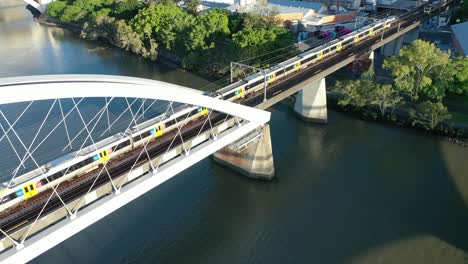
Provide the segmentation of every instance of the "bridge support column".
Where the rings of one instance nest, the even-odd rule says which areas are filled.
[[[367,62],[369,66],[367,70],[361,74],[361,79],[364,80],[373,80],[375,72],[374,61],[375,56],[374,51],[372,51],[367,55],[365,55],[366,57]]]
[[[326,91],[325,78],[308,85],[298,92],[296,98],[294,110],[303,120],[311,122],[315,122],[325,124],[327,123],[327,110]]]
[[[213,156],[214,161],[251,178],[265,180],[272,180],[274,177],[274,164],[269,125],[266,125],[257,132],[257,134],[253,134],[246,136],[246,140],[242,140],[233,144],[234,146],[227,146],[215,153]]]
[[[402,47],[404,39],[404,36],[401,36],[382,46],[381,50],[383,55],[387,57],[390,56],[398,55],[400,50]]]
[[[420,30],[419,31],[419,27],[408,32],[404,35],[403,44],[409,44],[418,39]]]

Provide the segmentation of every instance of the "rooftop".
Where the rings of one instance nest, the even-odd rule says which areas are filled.
[[[467,56],[468,54],[468,22],[466,22],[457,24],[451,26],[451,29],[454,35],[461,47],[465,56]]]

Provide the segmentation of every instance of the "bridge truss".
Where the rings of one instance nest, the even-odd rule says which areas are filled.
[[[0,79],[0,147],[7,164],[0,164],[2,170],[1,180],[5,181],[0,198],[0,260],[9,263],[27,262],[60,243],[218,150],[240,139],[269,121],[270,113],[206,96],[199,91],[171,84],[138,78],[91,75],[52,75]],[[29,126],[31,122],[36,123],[36,127]]]

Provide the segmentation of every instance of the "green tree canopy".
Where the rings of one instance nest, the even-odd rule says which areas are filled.
[[[61,16],[63,11],[66,7],[67,6],[66,2],[60,1],[55,1],[48,4],[47,9],[47,15],[56,18]]]
[[[388,58],[384,62],[383,67],[391,72],[394,78],[395,86],[407,95],[413,100],[417,100],[422,95],[435,99],[441,99],[445,94],[446,86],[451,77],[450,71],[446,68],[449,63],[449,54],[444,52],[437,48],[432,43],[421,40],[416,40],[410,45],[402,48],[399,55]]]
[[[187,50],[192,50],[214,48],[215,46],[215,41],[218,39],[223,39],[229,36],[229,29],[228,24],[229,18],[227,14],[219,9],[216,9],[211,11],[204,14],[200,15],[195,18],[194,24],[191,28],[185,43]]]
[[[141,1],[137,0],[123,0],[115,4],[115,7],[112,13],[113,16],[117,18],[122,19],[128,20],[134,17],[138,12],[138,11],[144,7],[144,5]]]
[[[102,7],[107,7],[111,6],[114,2],[113,0],[74,0],[72,4],[74,6],[87,13],[92,13],[90,12],[96,11]]]
[[[334,87],[334,91],[340,93],[341,97],[338,102],[339,105],[346,106],[352,106],[358,108],[364,107],[370,103],[371,99],[371,94],[375,87],[375,85],[372,81],[366,80],[354,80],[356,81],[337,82]]]
[[[418,104],[415,108],[410,111],[410,116],[412,120],[412,125],[419,125],[428,130],[433,130],[443,121],[451,118],[451,116],[448,112],[448,110],[441,102],[437,102],[425,101],[425,102]]]
[[[137,33],[154,39],[158,42],[162,44],[169,50],[174,50],[178,40],[181,40],[183,35],[185,32],[187,27],[192,24],[193,17],[175,5],[168,5],[158,4],[156,5],[151,5],[140,10],[134,18],[130,20],[130,24]]]
[[[378,107],[382,118],[384,117],[386,113],[388,108],[393,107],[403,99],[398,95],[398,91],[391,85],[387,84],[383,85],[382,84],[374,83],[375,84],[373,89],[370,93],[370,105],[374,105]]]
[[[453,72],[454,76],[453,77],[453,83],[451,83],[449,87],[449,91],[456,94],[463,94],[468,95],[468,58],[462,57],[458,57],[454,59],[453,59],[451,63],[451,65]]]
[[[87,14],[87,12],[76,6],[72,5],[71,5],[69,6],[68,6],[64,9],[62,14],[60,17],[60,21],[64,22],[65,23],[73,23],[80,22],[84,20]]]
[[[146,43],[141,39],[139,34],[133,31],[133,29],[122,20],[117,20],[113,17],[103,14],[104,15],[99,15],[94,19],[89,21],[84,24],[83,29],[81,33],[81,37],[94,40],[103,39],[116,46],[132,52],[141,56],[155,61],[157,57],[157,45],[155,41],[151,39],[146,39]]]
[[[390,85],[386,84],[384,85],[367,80],[352,80],[354,81],[337,82],[334,88],[334,91],[339,93],[342,97],[338,100],[338,104],[344,106],[352,106],[357,108],[361,108],[367,106],[376,106],[379,110],[382,118],[384,117],[390,107],[393,107],[400,102],[402,98],[398,95],[398,91]]]
[[[233,41],[242,48],[243,48],[251,46],[256,46],[266,44],[275,40],[277,36],[276,35],[272,30],[262,29],[257,29],[247,28],[242,30],[237,33],[233,34]]]
[[[188,12],[195,15],[196,14],[198,13],[198,6],[201,4],[199,0],[185,0],[185,7],[187,11]]]

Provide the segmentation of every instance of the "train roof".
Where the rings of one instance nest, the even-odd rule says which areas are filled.
[[[154,125],[158,123],[168,117],[164,113],[162,114],[157,116],[153,118],[141,123],[136,126],[134,126],[130,129],[131,133],[138,132],[138,131],[146,128],[152,125]]]
[[[218,90],[217,91],[217,92],[222,93],[224,93],[229,91],[241,85],[247,83],[243,80],[239,80],[241,81],[238,81],[222,88]]]
[[[248,82],[249,81],[256,79],[260,77],[262,78],[264,77],[262,73],[261,72],[253,74],[252,74],[248,76],[245,78],[243,79]]]
[[[280,63],[279,65],[283,67],[290,65],[292,63],[294,63],[300,58],[297,56],[294,57]]]
[[[80,150],[80,151],[73,153],[68,154],[72,154],[74,158],[77,153],[79,156],[85,156],[93,152],[113,143],[121,139],[125,136],[124,135],[123,133],[119,133],[112,136],[102,140],[94,144]],[[62,159],[62,163],[69,160],[64,159],[63,161]]]
[[[10,187],[12,187],[17,186],[17,185],[27,181],[43,174],[47,172],[48,170],[47,165],[43,165],[43,166],[17,177],[11,181],[11,183]]]

